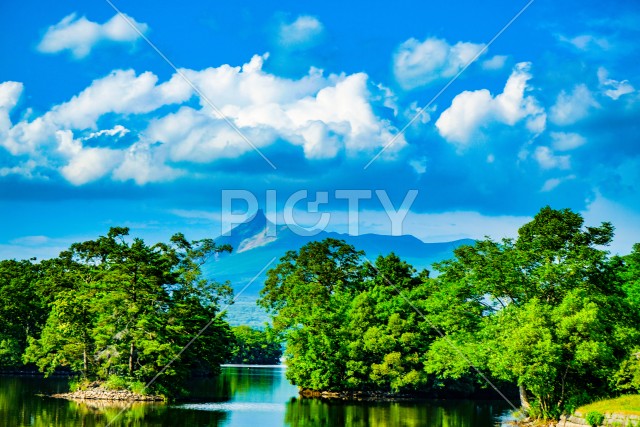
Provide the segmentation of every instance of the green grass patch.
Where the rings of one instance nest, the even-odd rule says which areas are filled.
[[[579,407],[575,412],[584,415],[593,412],[598,412],[603,414],[608,413],[614,413],[628,415],[640,415],[640,394],[635,395],[628,395],[613,399],[601,400]]]

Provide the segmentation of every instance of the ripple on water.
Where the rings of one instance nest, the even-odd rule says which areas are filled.
[[[234,412],[238,411],[257,412],[285,412],[285,405],[280,403],[270,403],[248,402],[229,402],[223,403],[217,402],[215,403],[197,403],[185,404],[174,406],[177,408],[193,410]]]

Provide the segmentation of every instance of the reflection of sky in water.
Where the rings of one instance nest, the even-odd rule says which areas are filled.
[[[224,367],[222,375],[218,377],[219,393],[216,397],[225,399],[225,401],[193,403],[178,404],[173,406],[177,411],[224,414],[218,426],[230,427],[247,426],[251,427],[276,426],[304,427],[318,425],[340,426],[345,425],[360,427],[370,426],[381,427],[393,426],[428,427],[491,427],[504,424],[509,419],[501,417],[507,405],[503,402],[476,401],[464,400],[437,401],[375,402],[355,402],[327,401],[311,399],[295,399],[298,395],[297,387],[291,385],[286,378],[284,369],[271,367],[258,368],[238,367]]]
[[[278,426],[283,425],[287,402],[298,395],[298,388],[290,384],[286,378],[284,367],[224,367],[220,381],[227,381],[232,389],[230,399],[224,402],[188,403],[176,405],[173,407],[188,410],[225,412],[227,416],[219,425],[227,427],[246,426]]]

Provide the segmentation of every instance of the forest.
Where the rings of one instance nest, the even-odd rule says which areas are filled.
[[[54,259],[0,261],[0,369],[32,366],[46,374],[62,373],[80,379],[126,384],[132,390],[145,391],[145,385],[154,380],[150,392],[178,397],[189,377],[218,374],[221,363],[278,363],[284,342],[288,379],[300,389],[388,396],[463,396],[481,392],[486,394],[515,393],[517,401],[531,416],[551,419],[596,399],[640,392],[640,243],[627,256],[612,255],[606,250],[615,233],[610,223],[587,227],[580,213],[546,207],[519,230],[517,238],[497,241],[488,238],[456,249],[452,258],[433,265],[433,271],[418,271],[392,253],[369,260],[366,254],[340,240],[326,239],[286,253],[269,273],[257,303],[271,314],[272,323],[261,332],[244,326],[231,328],[225,320],[223,308],[232,301],[232,285],[203,278],[201,266],[217,254],[233,250],[210,239],[190,241],[178,233],[167,242],[151,245],[130,236],[128,228],[112,227],[106,236],[73,245]]]
[[[259,303],[271,313],[274,329],[286,338],[287,376],[296,386],[311,390],[438,396],[462,395],[489,388],[497,399],[502,391],[517,387],[522,408],[535,418],[556,418],[562,413],[569,413],[582,404],[602,398],[640,392],[640,244],[635,245],[631,254],[612,257],[605,247],[613,241],[613,225],[585,226],[582,216],[569,210],[554,210],[546,206],[531,221],[520,228],[516,239],[496,241],[488,238],[456,249],[453,258],[434,265],[435,274],[416,270],[393,254],[370,260],[361,252],[339,240],[315,242],[285,255],[278,266],[270,271]]]

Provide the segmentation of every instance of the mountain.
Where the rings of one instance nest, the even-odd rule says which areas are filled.
[[[356,236],[331,232],[321,231],[313,236],[303,236],[285,225],[279,227],[269,221],[260,209],[250,220],[233,228],[229,236],[222,236],[214,240],[219,244],[230,244],[234,249],[231,254],[223,254],[208,262],[203,268],[203,272],[206,276],[221,282],[229,280],[237,294],[244,287],[275,257],[275,261],[268,268],[274,268],[282,256],[289,250],[297,250],[309,242],[330,238],[341,239],[352,245],[357,249],[365,251],[367,258],[373,262],[378,256],[393,252],[419,270],[430,267],[432,263],[451,257],[454,249],[465,244],[473,244],[473,240],[467,239],[438,243],[426,243],[411,235],[394,236],[371,234],[365,234]],[[255,301],[267,275],[267,269],[254,280],[228,310],[228,320],[233,324],[249,324],[253,326],[261,326],[267,319],[266,314],[255,305]]]

